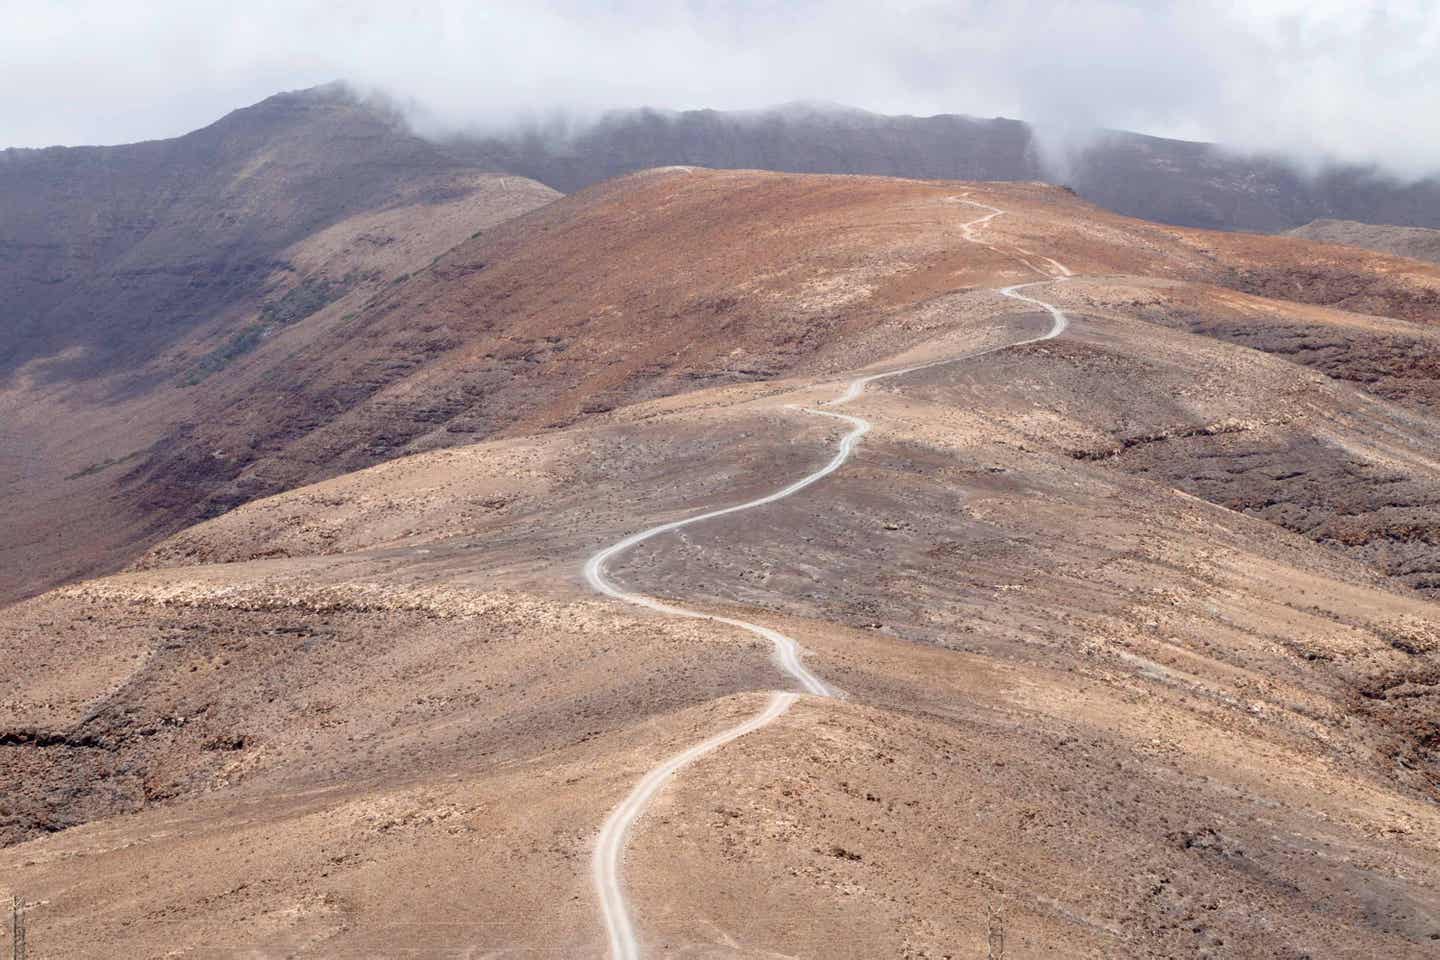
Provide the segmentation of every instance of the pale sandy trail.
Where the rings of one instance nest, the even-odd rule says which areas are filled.
[[[821,409],[802,408],[805,412],[842,420],[852,427],[840,440],[834,455],[823,467],[764,497],[661,524],[626,537],[592,555],[583,566],[583,575],[591,587],[599,593],[668,615],[709,620],[739,628],[771,642],[777,663],[806,693],[830,697],[837,693],[803,664],[799,643],[776,630],[737,618],[715,615],[669,604],[649,596],[625,590],[606,577],[605,563],[645,540],[698,523],[771,504],[799,492],[838,470],[850,457],[872,425],[863,418]],[[592,858],[592,877],[607,932],[610,960],[637,960],[642,954],[618,872],[629,829],[672,775],[690,763],[728,743],[765,726],[782,716],[799,696],[793,692],[773,692],[765,707],[753,717],[677,754],[650,770],[606,819],[597,838]],[[842,394],[824,406],[839,406],[858,398],[869,383],[933,367],[981,357],[1008,348],[1055,338],[1068,326],[1067,316],[1056,306],[1017,292],[1024,289],[1069,278],[1072,272],[1056,261],[1041,257],[1055,267],[1060,276],[1053,276],[1017,254],[1013,255],[1046,279],[1000,289],[1003,296],[1044,308],[1052,317],[1051,327],[1042,335],[968,354],[859,377],[851,381]],[[974,229],[1001,215],[1003,210],[961,198],[956,200],[991,212],[961,226],[965,239],[1001,253],[974,233]]]
[[[618,866],[629,828],[672,774],[696,759],[742,736],[768,724],[788,710],[797,697],[794,693],[774,692],[763,710],[747,720],[681,752],[649,771],[607,818],[598,836],[592,862],[595,882],[609,936],[610,956],[616,960],[634,960],[641,955],[629,910],[618,877]]]

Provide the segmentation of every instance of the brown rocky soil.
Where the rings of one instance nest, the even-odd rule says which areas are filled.
[[[1440,262],[1440,230],[1423,227],[1408,227],[1330,219],[1319,219],[1289,231],[1287,235],[1316,241],[1360,247],[1431,262]]]
[[[0,612],[0,777],[8,786],[0,805],[0,890],[33,900],[33,956],[602,956],[588,846],[608,810],[658,761],[749,714],[785,680],[760,644],[719,624],[640,613],[589,594],[578,570],[591,552],[651,523],[766,493],[826,461],[840,428],[793,409],[831,398],[866,364],[943,358],[1034,335],[1047,321],[993,291],[1032,278],[1005,251],[1016,245],[1062,260],[1080,276],[1041,289],[1073,319],[1063,337],[877,383],[846,410],[874,423],[855,461],[793,498],[647,542],[611,567],[627,587],[785,629],[843,698],[806,698],[782,719],[687,768],[638,825],[624,868],[643,938],[655,957],[946,957],[1048,957],[1429,957],[1440,940],[1440,611],[1434,599],[1437,423],[1427,381],[1437,331],[1424,310],[1440,273],[1409,260],[1298,241],[1195,233],[1108,216],[1053,188],[661,170],[558,202],[463,245],[282,359],[257,351],[245,377],[287,369],[298,412],[432,324],[459,340],[287,441],[254,445],[238,476],[291,478],[350,462],[379,434],[401,458],[243,505],[154,545],[125,573],[60,588]],[[1244,270],[1306,277],[1319,268],[1385,300],[1393,319],[1328,306],[1331,291],[1236,290]],[[242,408],[240,367],[193,448],[234,450],[279,407],[263,397]],[[988,228],[995,252],[962,240],[962,192],[1008,211]],[[456,381],[499,370],[478,394],[421,419]]]

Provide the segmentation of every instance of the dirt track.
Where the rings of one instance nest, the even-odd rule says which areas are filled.
[[[774,504],[803,490],[837,471],[849,460],[872,424],[862,418],[838,413],[832,408],[859,399],[866,385],[957,362],[976,361],[1004,346],[982,352],[856,377],[826,409],[804,408],[804,412],[838,419],[852,427],[839,441],[836,454],[825,466],[764,497],[655,526],[625,538],[590,557],[583,570],[587,582],[599,593],[670,616],[706,619],[737,628],[772,643],[777,664],[804,692],[823,697],[833,696],[832,690],[801,663],[801,651],[793,639],[772,629],[733,617],[720,617],[664,603],[617,587],[604,575],[607,561],[656,536]],[[795,695],[777,692],[758,715],[672,757],[650,771],[606,820],[597,839],[592,870],[613,960],[632,960],[645,952],[639,941],[618,870],[628,833],[670,777],[704,756],[781,718],[794,701]],[[1010,286],[998,291],[1006,298],[1042,307],[1052,316],[1052,325],[1044,334],[1014,343],[1016,347],[1051,339],[1063,333],[1069,318],[1052,304],[1018,292],[1050,281]],[[996,247],[977,235],[977,228],[1004,214],[1000,209],[956,197],[960,202],[991,211],[960,226],[965,239],[994,251]],[[1052,259],[1042,257],[1056,272],[1056,279],[1070,278],[1072,271]],[[1018,251],[1016,257],[1038,273],[1045,274],[1026,258],[1030,251]]]

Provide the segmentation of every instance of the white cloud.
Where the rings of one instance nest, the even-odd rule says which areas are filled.
[[[240,6],[215,0],[51,0],[0,0],[0,143],[12,145],[122,141],[177,134],[271,93],[341,77],[413,100],[450,125],[491,124],[561,106],[580,111],[629,106],[742,108],[800,99],[832,100],[886,112],[1010,115],[1073,130],[1102,126],[1223,141],[1244,148],[1288,151],[1308,157],[1380,162],[1406,176],[1440,170],[1440,113],[1434,87],[1440,75],[1440,5],[1430,0],[1266,0],[1088,0],[863,3],[858,0],[732,3],[553,0],[413,3],[367,0],[256,0]]]

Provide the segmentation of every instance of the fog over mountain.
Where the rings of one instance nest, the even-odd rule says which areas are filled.
[[[231,9],[213,0],[0,0],[0,883],[0,958],[219,957],[922,960],[1437,959],[1440,931],[1440,142],[1436,4],[1212,0],[837,0],[416,0],[255,0]]]
[[[1100,127],[1219,142],[1245,150],[1283,152],[1314,168],[1329,162],[1377,163],[1395,177],[1414,179],[1440,170],[1440,116],[1433,108],[1433,79],[1440,70],[1440,9],[1421,0],[1146,3],[1104,0],[1070,4],[1029,0],[1006,4],[909,0],[878,16],[872,6],[849,0],[815,0],[786,4],[511,2],[435,2],[418,8],[363,1],[341,5],[317,0],[235,7],[211,0],[34,5],[5,0],[0,75],[8,94],[0,115],[0,139],[8,146],[124,142],[179,134],[271,93],[343,78],[408,103],[422,131],[494,131],[568,110],[573,120],[624,107],[748,109],[801,99],[839,102],[890,114],[956,113],[1023,118],[1046,132],[1048,162],[1060,165]]]

